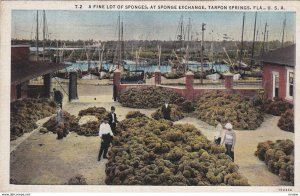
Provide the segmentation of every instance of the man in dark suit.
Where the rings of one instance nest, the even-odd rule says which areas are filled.
[[[57,90],[54,88],[53,87],[54,99],[55,103],[62,108],[62,105],[63,95],[61,91]]]
[[[168,105],[168,101],[165,101],[165,103],[162,107],[162,110],[163,118],[167,120],[171,120],[170,113],[171,115],[171,108],[169,104]]]
[[[114,135],[116,135],[116,124],[118,121],[117,122],[117,117],[115,112],[115,108],[113,105],[111,108],[111,111],[108,116],[109,120],[108,122],[111,128]]]

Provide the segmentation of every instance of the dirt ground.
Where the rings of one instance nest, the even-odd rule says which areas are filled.
[[[98,137],[92,137],[80,136],[75,133],[70,133],[67,137],[62,140],[57,140],[55,134],[49,133],[43,134],[39,132],[39,127],[31,133],[27,134],[16,140],[11,142],[10,169],[10,177],[16,180],[20,184],[32,184],[55,185],[67,183],[69,179],[77,174],[82,174],[86,179],[88,185],[104,185],[106,160],[97,161],[97,157],[100,145]],[[260,161],[254,154],[258,143],[265,140],[289,139],[294,140],[294,134],[280,130],[277,126],[279,117],[267,116],[261,127],[256,130],[242,131],[236,131],[237,139],[235,150],[235,162],[239,165],[241,174],[246,177],[251,185],[258,186],[270,186],[291,185],[287,182],[280,180],[278,176],[269,172],[264,162]],[[65,110],[76,116],[80,110],[95,106],[100,107],[105,107],[108,111],[111,106],[115,106],[117,115],[120,120],[124,119],[126,114],[130,111],[137,109],[123,107],[117,102],[113,102],[112,97],[112,90],[111,86],[100,86],[94,85],[88,88],[79,86],[79,100],[68,103],[65,99],[63,106]],[[187,117],[175,123],[191,123],[201,130],[208,139],[213,140],[215,133],[215,128],[195,118]],[[148,116],[156,110],[154,109],[141,109],[140,111]],[[46,120],[44,119],[37,124],[40,125]]]

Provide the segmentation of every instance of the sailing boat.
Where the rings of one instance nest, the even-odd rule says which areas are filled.
[[[118,69],[122,72],[120,73],[124,72],[123,62],[122,59],[122,55],[124,48],[122,47],[123,45],[123,22],[121,22],[120,15],[118,17],[118,42],[116,50],[116,55],[114,59],[113,60],[113,65],[111,65],[109,69],[109,73],[113,73],[116,69]]]

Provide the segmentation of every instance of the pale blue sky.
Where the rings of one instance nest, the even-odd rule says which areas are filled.
[[[186,11],[182,12],[168,11],[163,12],[155,11],[124,11],[120,12],[116,11],[46,11],[47,22],[50,35],[50,39],[56,39],[83,40],[90,39],[106,41],[107,40],[117,40],[117,23],[119,13],[124,23],[124,40],[136,39],[151,40],[155,39],[164,40],[174,40],[176,37],[176,33],[181,14],[184,18],[184,24],[188,25],[188,18],[191,18],[193,40],[197,38],[201,39],[201,24],[206,22],[205,40],[223,40],[223,34],[227,34],[234,40],[241,40],[242,24],[243,12],[222,12]],[[295,13],[291,12],[258,12],[257,23],[257,28],[259,32],[258,40],[263,40],[264,24],[268,22],[269,40],[281,40],[283,21],[286,16],[286,33],[285,40],[293,41],[295,34]],[[36,21],[36,11],[13,10],[12,13],[12,38],[34,39],[35,35]],[[253,35],[254,17],[255,12],[246,12],[244,40],[252,40]],[[39,19],[41,24],[42,11],[40,11]],[[42,32],[42,28],[40,28],[40,36]]]

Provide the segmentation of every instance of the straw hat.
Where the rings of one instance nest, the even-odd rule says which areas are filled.
[[[232,129],[233,127],[231,123],[227,123],[225,126],[225,129]]]

